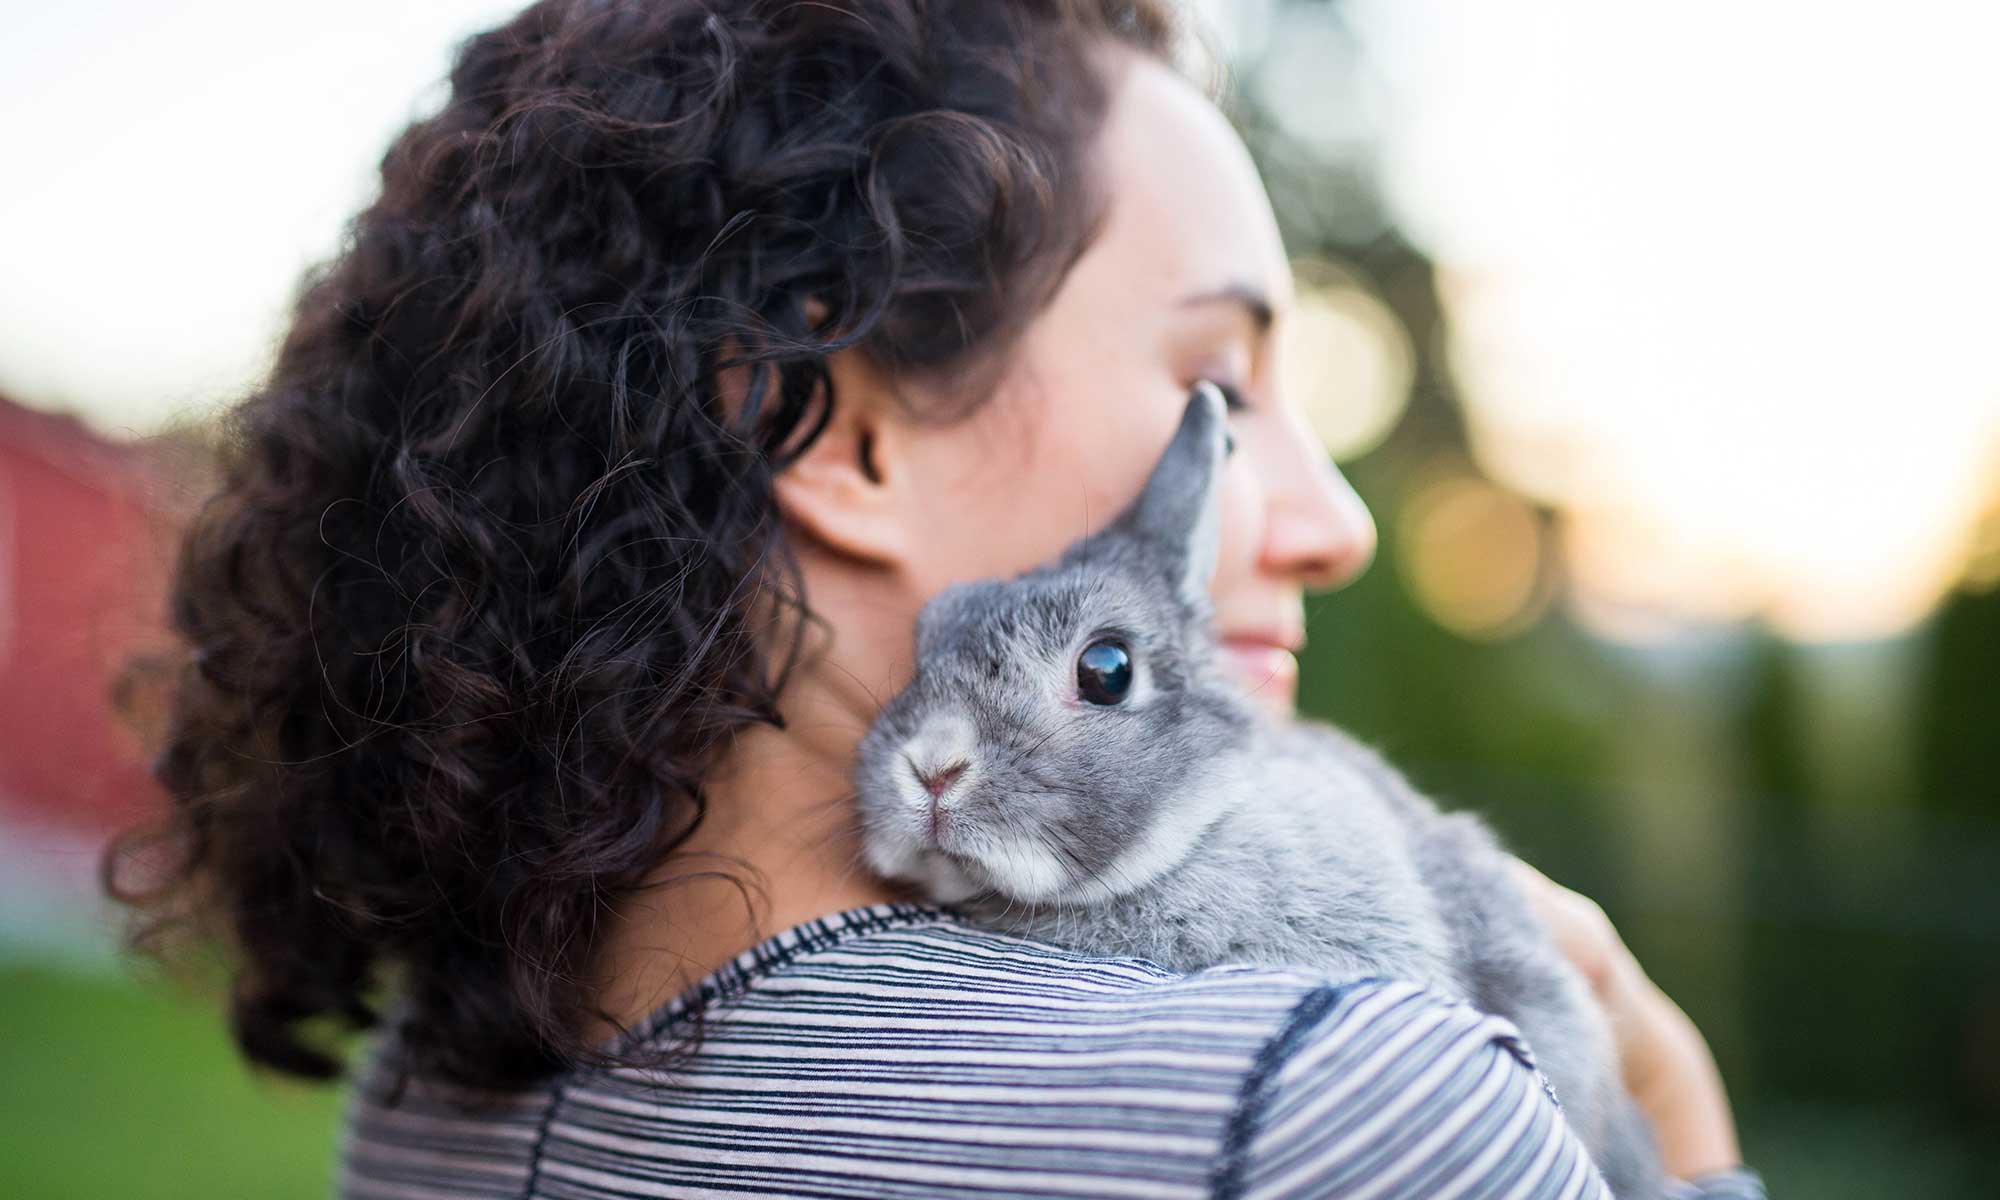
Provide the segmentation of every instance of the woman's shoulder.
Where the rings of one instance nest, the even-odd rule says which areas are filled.
[[[1082,953],[972,924],[948,909],[888,903],[811,921],[750,951],[641,1025],[635,1035],[665,1045],[681,1037],[698,1016],[705,1044],[731,1037],[836,1037],[843,1053],[867,1055],[884,1039],[920,1038],[998,1063],[1060,1047],[1067,1065],[1082,1068],[1103,1048],[1105,1071],[1115,1063],[1214,1069],[1216,1087],[1228,1086],[1304,997],[1328,982],[1314,973],[1240,965],[1181,974],[1141,958]]]
[[[1181,974],[1139,958],[1086,954],[976,926],[940,909],[912,909],[871,927],[844,914],[838,935],[769,969],[710,1009],[703,1029],[708,1049],[728,1059],[751,1046],[808,1063],[808,1092],[840,1084],[846,1097],[867,1096],[867,1086],[924,1090],[939,1122],[961,1121],[968,1107],[988,1114],[1000,1142],[1053,1139],[1043,1148],[1130,1155],[1132,1137],[1169,1138],[1152,1149],[1175,1152],[1144,1170],[1185,1172],[1178,1182],[1224,1195],[1340,1193],[1318,1186],[1330,1176],[1378,1179],[1404,1161],[1424,1167],[1413,1196],[1455,1181],[1448,1172],[1500,1172],[1515,1183],[1551,1179],[1568,1184],[1562,1195],[1596,1195],[1597,1174],[1564,1126],[1552,1092],[1515,1025],[1407,980],[1337,980],[1310,970],[1231,964]],[[1512,1153],[1480,1161],[1467,1147],[1491,1149],[1505,1139]]]
[[[1245,965],[1221,966],[1191,973],[1174,971],[1143,958],[1081,952],[972,923],[949,909],[912,904],[884,904],[842,913],[800,927],[751,951],[704,986],[704,1003],[731,1003],[756,990],[788,996],[825,987],[847,994],[876,990],[950,1006],[983,1006],[1012,1003],[1111,1009],[1148,1009],[1164,1005],[1211,1004],[1218,1019],[1281,1009],[1287,997],[1322,987],[1327,981],[1314,972]]]
[[[1498,1045],[1534,1071],[1532,1056],[1513,1025],[1403,979],[1336,980],[1313,970],[1234,963],[1181,973],[1141,958],[1082,952],[974,925],[947,908],[917,904],[878,904],[814,920],[756,946],[640,1026],[633,1036],[664,1044],[685,1033],[698,1009],[704,1042],[742,1038],[815,1040],[819,1022],[841,1021],[848,1051],[873,1037],[920,1036],[935,1046],[957,1046],[993,1062],[1059,1045],[1073,1067],[1101,1045],[1117,1050],[1105,1064],[1148,1064],[1148,1054],[1209,1064],[1217,1090],[1278,1087],[1313,1070],[1352,1070],[1406,1050],[1455,1042]]]
[[[1516,1025],[1412,981],[1387,978],[1337,980],[1315,971],[1234,964],[1179,974],[1139,959],[1084,955],[947,921],[925,927],[920,936],[945,962],[971,955],[1009,978],[1002,990],[1054,1002],[1070,1023],[1056,1037],[1087,1057],[1096,1031],[1110,1030],[1117,1053],[1099,1083],[1122,1088],[1136,1109],[1168,1102],[1212,1112],[1213,1147],[1203,1167],[1213,1196],[1342,1196],[1365,1185],[1385,1197],[1526,1192],[1569,1197],[1603,1196],[1601,1178],[1561,1116],[1560,1105]],[[1160,1111],[1134,1113],[1135,1127],[1151,1127]],[[991,989],[981,989],[980,1008],[991,1003]]]
[[[1371,1012],[1377,1020],[1406,1020],[1429,1004],[1471,1011],[1412,984],[1383,979],[1338,983],[1312,970],[1235,963],[1182,973],[1138,957],[1087,953],[977,925],[946,909],[920,905],[879,905],[827,917],[753,951],[703,985],[698,998],[704,1028],[793,1023],[806,1010],[822,1014],[841,1011],[994,1032],[1012,1040],[992,1042],[995,1051],[1052,1036],[1078,1048],[1100,1033],[1130,1050],[1145,1045],[1199,1044],[1210,1059],[1226,1046],[1252,1056],[1305,1013],[1325,1010],[1335,996],[1353,1003],[1380,992],[1401,998],[1392,1016]],[[645,1034],[670,1041],[695,1003],[685,997],[650,1021]]]

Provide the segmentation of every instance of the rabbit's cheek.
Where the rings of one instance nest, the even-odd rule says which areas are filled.
[[[871,819],[865,827],[862,842],[863,855],[871,869],[884,878],[916,882],[920,862],[923,855],[922,847],[901,827],[902,823],[893,819],[893,814],[888,814],[889,820]]]
[[[984,889],[946,856],[939,854],[925,854],[921,886],[934,902],[946,904],[956,903],[970,898]]]
[[[1055,899],[1067,893],[1076,882],[1073,872],[1041,841],[1009,836],[988,848],[979,858],[980,869],[991,878],[994,888],[1007,896],[1026,902],[1041,902]]]

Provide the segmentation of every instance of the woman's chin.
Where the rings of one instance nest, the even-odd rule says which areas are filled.
[[[1281,715],[1289,715],[1296,705],[1298,667],[1296,656],[1283,649],[1263,644],[1225,642],[1219,648],[1223,668],[1255,703]]]

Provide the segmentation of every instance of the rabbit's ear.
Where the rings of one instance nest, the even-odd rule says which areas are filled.
[[[1225,402],[1218,387],[1203,380],[1194,389],[1175,434],[1136,500],[1113,524],[1113,531],[1127,535],[1168,557],[1168,566],[1184,601],[1205,602],[1208,585],[1217,564],[1219,528],[1219,492],[1225,459],[1231,447]]]

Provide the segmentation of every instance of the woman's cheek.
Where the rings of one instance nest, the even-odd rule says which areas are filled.
[[[1218,562],[1212,591],[1218,601],[1224,599],[1231,587],[1252,575],[1263,526],[1262,495],[1256,484],[1254,467],[1244,461],[1232,459],[1226,471],[1220,495]]]

